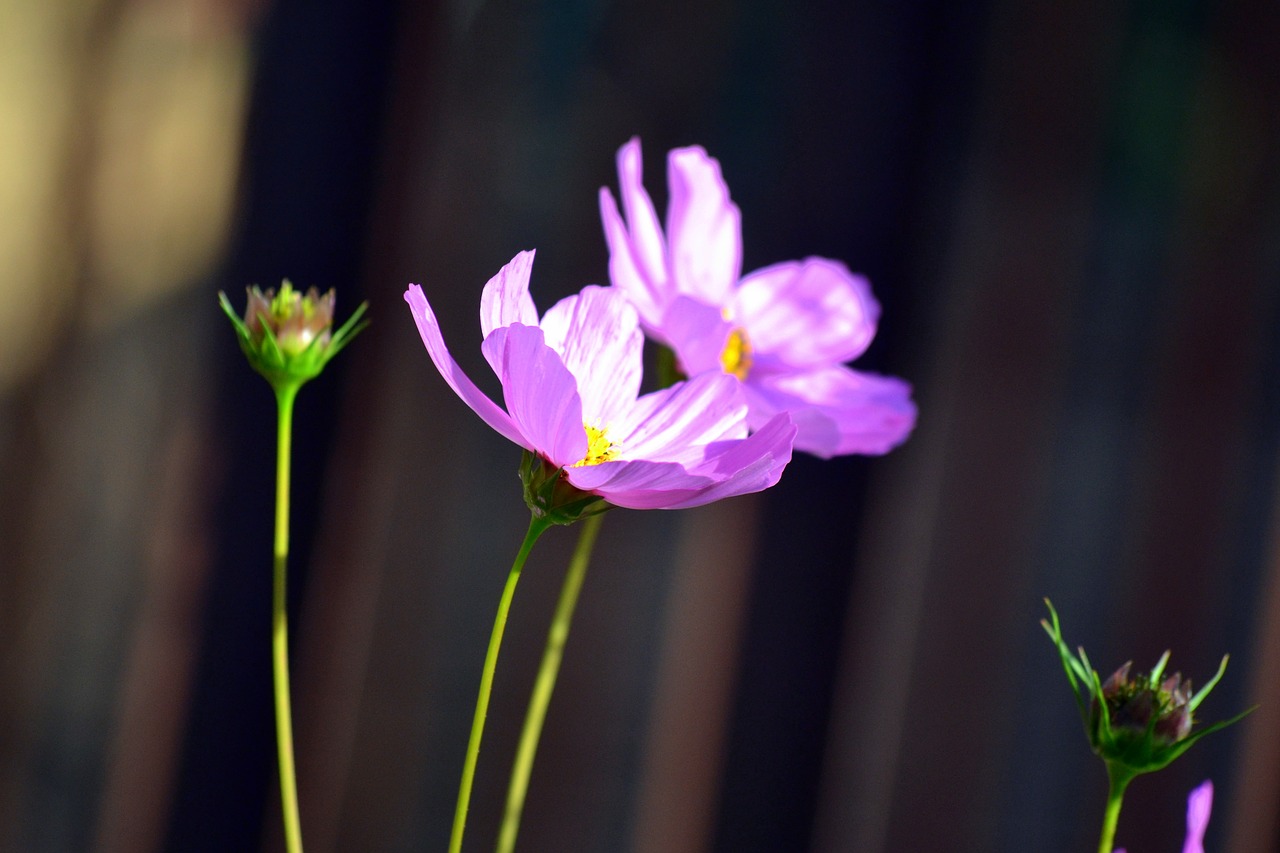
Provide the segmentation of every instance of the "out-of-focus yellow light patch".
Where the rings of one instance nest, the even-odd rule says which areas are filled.
[[[607,438],[607,427],[600,427],[584,424],[588,440],[588,450],[583,459],[575,463],[572,467],[580,467],[610,461],[616,457],[619,447]]]
[[[105,99],[99,158],[92,188],[92,246],[105,294],[94,302],[91,323],[111,323],[123,319],[156,298],[195,282],[215,264],[224,246],[232,211],[250,69],[248,46],[241,33],[216,27],[201,27],[191,20],[193,0],[171,4],[143,4],[147,14],[136,14],[121,28],[110,63],[111,82]]]
[[[740,380],[745,380],[750,370],[752,363],[752,348],[744,330],[739,327],[733,329],[729,335],[720,357],[720,362],[725,373],[735,376]]]
[[[0,391],[40,367],[54,342],[66,340],[66,330],[99,328],[126,319],[161,296],[199,281],[216,261],[229,229],[250,69],[245,10],[204,0],[112,4],[104,0],[34,3],[29,0],[0,0],[0,181],[0,366]]]
[[[58,283],[71,248],[60,238],[57,205],[69,119],[69,67],[65,42],[74,31],[75,13],[65,4],[0,0],[0,141],[0,287],[0,389],[30,371],[39,358],[70,301],[70,294]]]

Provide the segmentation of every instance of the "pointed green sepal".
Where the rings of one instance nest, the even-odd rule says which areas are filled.
[[[1089,685],[1090,695],[1093,695],[1092,681],[1097,678],[1089,666],[1083,648],[1079,648],[1079,659],[1074,655],[1062,637],[1058,614],[1046,597],[1045,602],[1049,610],[1050,616],[1049,620],[1041,619],[1040,624],[1054,643],[1058,651],[1064,671],[1077,702],[1078,707],[1086,732],[1090,732],[1089,704],[1082,695],[1080,687],[1081,681]]]

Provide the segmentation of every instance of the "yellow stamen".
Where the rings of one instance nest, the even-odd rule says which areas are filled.
[[[752,348],[745,332],[741,327],[733,329],[728,338],[720,357],[720,361],[725,373],[735,376],[740,380],[745,380],[752,365]]]
[[[617,456],[618,446],[607,438],[607,427],[600,427],[584,424],[588,442],[587,453],[583,459],[575,463],[572,467],[578,467],[597,464],[612,460]]]

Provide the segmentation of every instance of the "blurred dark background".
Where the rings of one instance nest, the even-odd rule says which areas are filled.
[[[666,150],[699,143],[718,159],[743,216],[745,269],[813,254],[839,258],[871,278],[884,310],[878,341],[858,365],[911,379],[921,415],[912,440],[885,458],[796,459],[771,492],[687,512],[612,512],[589,575],[536,767],[520,843],[525,851],[1092,851],[1107,783],[1085,740],[1055,654],[1037,624],[1047,595],[1100,669],[1151,665],[1164,648],[1200,684],[1229,650],[1233,663],[1201,715],[1211,721],[1262,702],[1254,716],[1131,788],[1117,839],[1133,853],[1179,849],[1186,793],[1207,776],[1218,786],[1209,848],[1244,853],[1280,850],[1280,547],[1276,494],[1280,401],[1280,11],[1272,2],[824,2],[377,2],[274,0],[0,1],[0,635],[0,851],[279,850],[268,651],[274,408],[267,385],[247,368],[214,295],[250,284],[337,287],[340,318],[366,298],[374,324],[300,397],[296,423],[291,587],[295,710],[304,834],[309,852],[443,850],[489,623],[526,520],[515,472],[520,455],[455,399],[431,366],[400,296],[409,281],[424,284],[462,366],[481,379],[477,307],[482,284],[520,249],[538,248],[532,289],[541,308],[607,274],[595,191],[615,184],[613,152],[633,134],[643,138],[649,189],[664,210]],[[517,593],[477,777],[468,847],[492,843],[518,726],[574,531],[546,535]]]

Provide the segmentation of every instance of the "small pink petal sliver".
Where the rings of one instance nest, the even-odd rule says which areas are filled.
[[[1213,786],[1211,781],[1207,780],[1191,792],[1188,799],[1187,820],[1187,836],[1184,844],[1183,853],[1204,853],[1203,840],[1210,817],[1213,797]]]

